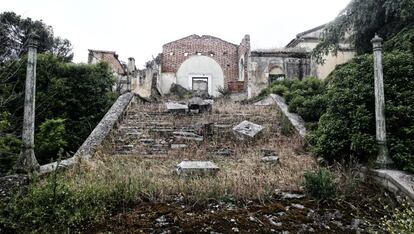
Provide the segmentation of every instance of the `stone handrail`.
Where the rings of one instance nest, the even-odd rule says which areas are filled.
[[[121,120],[124,113],[127,109],[133,97],[133,93],[127,93],[118,97],[116,101],[84,142],[74,155],[73,157],[63,160],[59,162],[54,162],[44,165],[40,166],[40,175],[46,174],[51,172],[55,170],[58,166],[64,168],[73,165],[77,163],[83,159],[88,159],[92,157],[101,146],[103,142],[107,137],[110,132],[119,121]]]

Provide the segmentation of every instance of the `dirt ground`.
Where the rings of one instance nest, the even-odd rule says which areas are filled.
[[[360,184],[352,196],[342,198],[328,203],[319,203],[308,198],[288,198],[282,193],[276,195],[272,201],[263,202],[253,201],[237,205],[229,202],[212,202],[207,205],[192,204],[176,201],[169,203],[162,203],[144,202],[128,208],[120,208],[118,212],[97,226],[87,228],[85,233],[368,233],[369,230],[373,231],[378,230],[378,226],[381,219],[386,213],[383,205],[396,202],[390,195],[379,188],[368,184]]]

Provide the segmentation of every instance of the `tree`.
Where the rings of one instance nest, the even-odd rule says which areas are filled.
[[[0,66],[5,64],[6,62],[18,59],[22,55],[26,52],[26,43],[28,38],[31,33],[35,33],[40,37],[39,40],[38,53],[50,53],[55,55],[64,61],[71,61],[73,57],[72,48],[71,44],[69,40],[56,37],[55,39],[52,27],[47,25],[41,21],[34,21],[29,18],[23,18],[13,12],[5,12],[0,14]]]
[[[313,54],[317,58],[318,62],[322,62],[323,55],[333,51],[335,55],[337,50],[341,48],[341,43],[346,42],[351,43],[356,49],[358,54],[371,53],[372,47],[370,41],[374,36],[376,32],[387,41],[392,38],[404,29],[414,27],[414,0],[352,0],[349,4],[338,16],[334,21],[328,24],[323,33],[322,41],[315,49]]]
[[[327,104],[327,110],[320,118],[317,129],[311,137],[311,142],[317,155],[322,156],[329,161],[336,161],[349,160],[350,156],[362,162],[370,161],[377,153],[377,145],[375,135],[375,99],[374,92],[373,55],[363,55],[355,58],[348,63],[340,66],[328,77],[326,96]],[[383,61],[384,69],[384,84],[386,108],[387,143],[391,154],[398,167],[405,170],[414,171],[414,78],[414,57],[413,53],[398,52],[384,53]]]
[[[49,54],[39,54],[37,62],[37,81],[35,123],[36,128],[35,147],[36,156],[40,163],[47,163],[56,158],[59,148],[63,148],[67,153],[76,151],[108,110],[117,96],[111,90],[114,80],[110,67],[105,63],[99,63],[94,65],[66,63],[56,56]],[[0,101],[2,96],[14,92],[16,97],[3,105],[2,109],[10,114],[8,120],[9,125],[8,132],[19,138],[22,126],[23,112],[25,69],[18,69],[19,66],[25,68],[28,59],[24,55],[20,61],[0,69],[0,73],[12,71],[16,71],[8,83],[0,85]]]

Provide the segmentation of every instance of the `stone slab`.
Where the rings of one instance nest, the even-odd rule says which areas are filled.
[[[251,139],[257,136],[264,128],[263,126],[245,120],[233,128],[233,132],[235,133],[236,137],[240,139],[251,138]]]
[[[177,169],[176,170],[178,175],[183,176],[190,176],[194,175],[199,176],[212,175],[216,175],[219,170],[219,168],[217,165],[210,161],[183,161],[177,165]]]
[[[261,161],[267,163],[275,164],[279,162],[279,157],[275,156],[264,156],[266,157],[262,157]]]
[[[194,133],[189,132],[185,132],[181,131],[180,132],[176,131],[177,132],[173,132],[173,135],[175,139],[180,140],[198,141],[200,142],[203,141],[203,136],[198,135]]]
[[[166,102],[165,104],[168,111],[168,112],[175,113],[184,113],[188,112],[188,106],[186,105],[174,102]]]
[[[171,149],[180,149],[185,148],[188,146],[185,144],[171,144]]]

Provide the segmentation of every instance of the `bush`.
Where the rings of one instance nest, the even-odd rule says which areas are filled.
[[[36,135],[36,139],[35,141],[38,154],[36,156],[40,164],[41,163],[45,163],[54,158],[50,158],[51,155],[57,155],[58,151],[62,148],[68,147],[67,146],[65,125],[64,124],[65,120],[60,118],[54,119],[47,119],[39,126],[39,130]]]
[[[58,178],[54,174],[45,181],[37,182],[30,185],[27,191],[18,193],[7,203],[0,203],[0,232],[9,233],[69,233],[79,231],[83,226],[93,224],[99,222],[119,205],[128,203],[130,201],[129,196],[128,183],[124,182],[109,186],[101,183],[92,183],[86,187],[85,185],[78,187],[66,183],[62,178]]]
[[[53,142],[53,138],[47,130],[43,130],[43,140],[49,137],[48,144],[46,141],[38,142],[39,138],[35,140],[36,145],[35,154],[43,157],[38,161],[47,162],[56,157],[56,146],[63,146],[64,150],[68,152],[75,151],[84,141],[110,107],[115,99],[115,95],[111,90],[114,79],[109,67],[106,63],[102,63],[91,65],[66,63],[54,56],[49,54],[39,54],[37,62],[36,95],[35,132],[38,133],[42,131],[40,128],[47,120],[65,119],[64,124],[64,134],[60,128],[58,136],[65,136],[59,139],[59,143]],[[26,69],[18,69],[26,67],[27,57],[23,57],[17,62],[8,64],[7,66],[0,66],[0,73],[10,74],[14,74],[6,83],[0,85],[0,99],[5,99],[13,97],[3,105],[5,111],[11,113],[9,120],[10,126],[9,132],[16,136],[21,135],[23,114],[24,88],[26,73]],[[53,121],[48,123],[49,127],[55,124]],[[61,140],[65,141],[68,144],[64,144]],[[6,153],[10,154],[13,152],[9,151]]]
[[[326,106],[326,99],[323,94],[325,90],[325,84],[322,80],[312,77],[308,77],[301,81],[299,80],[289,80],[277,81],[273,82],[271,86],[262,93],[274,93],[283,96],[289,106],[289,111],[299,114],[306,122],[311,123],[316,123],[319,119],[321,115],[325,112]]]
[[[368,161],[376,156],[377,150],[375,135],[375,108],[373,58],[371,54],[354,58],[348,63],[337,68],[329,77],[325,97],[327,107],[326,111],[319,120],[318,128],[314,133],[310,142],[314,145],[313,149],[316,154],[323,157],[329,161],[340,161],[354,157],[363,162]],[[386,118],[388,143],[390,154],[400,168],[407,170],[414,171],[414,95],[414,55],[409,53],[394,52],[396,53],[385,54],[383,59],[384,71],[384,83],[386,106]]]
[[[305,178],[304,185],[304,189],[306,194],[313,198],[319,200],[317,201],[322,201],[331,199],[335,198],[336,194],[336,185],[334,181],[334,177],[332,173],[328,170],[324,168],[320,168],[317,172],[305,172],[304,177]]]

